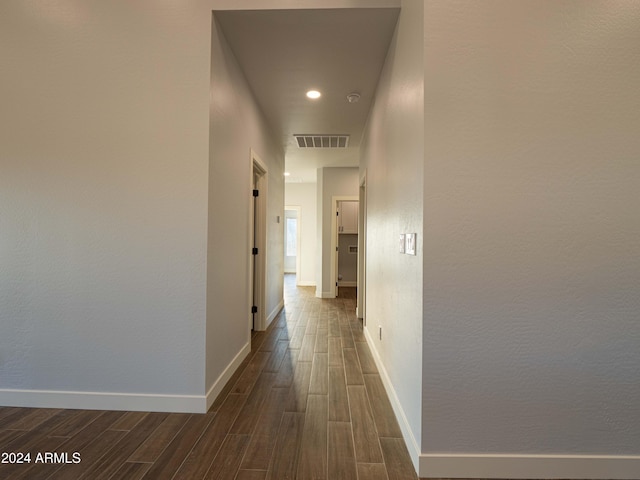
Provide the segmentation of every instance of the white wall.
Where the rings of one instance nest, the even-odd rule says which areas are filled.
[[[204,395],[205,330],[210,14],[200,6],[151,2],[91,2],[68,0],[44,2],[9,1],[0,3],[0,104],[0,404],[167,410],[202,408]]]
[[[363,141],[360,171],[363,176],[366,170],[367,219],[366,260],[366,332],[402,428],[409,451],[417,466],[422,432],[422,337],[423,207],[423,163],[424,157],[423,138],[424,126],[423,103],[423,2],[419,0],[403,1],[396,31],[380,79]],[[417,233],[417,256],[399,254],[398,240],[400,233]],[[382,341],[378,334],[378,326],[382,326]]]
[[[317,211],[316,190],[317,184],[313,183],[291,183],[285,185],[285,205],[300,206],[299,230],[301,249],[299,253],[300,257],[300,268],[297,279],[299,285],[310,286],[316,286],[316,254],[317,232]]]
[[[269,166],[269,194],[267,226],[267,270],[277,281],[267,283],[267,313],[276,312],[282,303],[282,230],[276,219],[283,207],[282,153],[270,143],[264,123],[223,40],[211,33],[211,2],[171,4],[146,1],[97,4],[70,0],[46,2],[3,2],[0,7],[0,52],[4,61],[0,87],[3,108],[0,117],[0,177],[1,267],[0,404],[154,410],[203,410],[215,394],[217,386],[245,351],[248,340],[247,290],[248,201],[240,187],[249,187],[249,150],[252,146]]]
[[[264,138],[264,126],[250,101],[233,96],[247,92],[242,82],[226,92],[213,92],[212,132],[209,128],[211,46],[224,50],[222,43],[211,43],[211,10],[218,8],[299,8],[299,2],[291,0],[234,2],[218,0],[175,3],[149,1],[92,3],[76,0],[55,0],[44,3],[6,1],[0,5],[0,50],[3,60],[0,90],[3,108],[0,114],[1,276],[0,403],[116,408],[199,409],[232,352],[243,340],[234,317],[217,317],[212,313],[228,283],[243,282],[244,276],[221,279],[211,262],[227,260],[215,256],[217,244],[225,246],[229,240],[207,234],[207,224],[215,232],[218,200],[227,179],[218,173],[230,173],[234,185],[242,175],[246,150],[225,160],[243,162],[239,171],[223,166],[217,152],[240,150],[239,144],[224,143],[222,134],[211,143],[211,159],[207,152],[209,136],[216,137],[216,112],[229,112],[227,102],[240,107],[230,119],[230,133],[235,135],[240,121],[249,132],[250,143],[269,164],[276,153]],[[268,254],[268,271],[281,270],[282,226],[274,227],[275,214],[283,206],[279,166],[270,169],[268,241],[279,254]],[[304,8],[317,8],[396,5],[395,0],[308,2]],[[216,345],[213,331],[230,334],[232,350],[205,349],[205,328],[211,345]],[[277,311],[282,285],[272,281],[267,288],[267,309]],[[234,65],[226,65],[220,75],[221,86],[228,78],[239,79]],[[232,224],[243,215],[237,211]],[[113,396],[89,394],[111,392]]]
[[[423,410],[422,450],[433,455],[425,461],[435,475],[449,477],[478,461],[473,454],[487,454],[493,464],[486,475],[509,474],[509,462],[515,458],[516,474],[534,478],[636,478],[640,469],[640,331],[637,320],[640,309],[640,162],[640,94],[640,6],[639,2],[581,1],[437,1],[425,3],[425,224]],[[631,459],[596,457],[628,455]],[[523,454],[541,455],[534,460]]]
[[[317,221],[318,229],[321,233],[318,237],[316,272],[316,297],[330,298],[331,284],[336,280],[331,278],[331,245],[332,223],[336,221],[336,214],[332,206],[332,196],[353,196],[357,198],[359,193],[358,168],[352,167],[327,167],[318,169],[318,190]]]
[[[285,205],[283,228],[284,228],[284,274],[288,273],[297,274],[297,260],[300,254],[298,250],[298,241],[300,237],[299,232],[299,221],[298,217],[299,213],[299,209],[290,209],[288,205]],[[288,246],[288,236],[295,237],[295,252],[287,252]],[[295,227],[291,227],[291,232],[289,232],[289,223],[290,219]],[[296,253],[294,255],[290,253]]]
[[[274,144],[267,126],[233,54],[219,26],[214,20],[211,53],[211,131],[209,195],[209,233],[207,301],[207,372],[206,377],[209,400],[213,400],[235,368],[248,351],[250,344],[249,262],[250,258],[250,215],[252,164],[250,152],[252,148],[268,169],[267,212],[267,262],[266,315],[272,317],[283,305],[283,224],[275,221],[284,215],[284,156],[282,150]]]

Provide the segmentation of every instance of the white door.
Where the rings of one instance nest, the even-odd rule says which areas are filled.
[[[266,328],[265,302],[266,280],[266,233],[267,229],[266,216],[266,210],[268,190],[268,178],[267,171],[260,159],[252,152],[252,172],[251,183],[252,191],[250,229],[250,250],[246,253],[250,256],[249,283],[249,318],[251,329],[262,330]]]

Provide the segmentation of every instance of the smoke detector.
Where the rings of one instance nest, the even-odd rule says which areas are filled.
[[[353,92],[349,94],[346,97],[349,103],[356,103],[358,102],[360,98],[360,94],[356,92]]]

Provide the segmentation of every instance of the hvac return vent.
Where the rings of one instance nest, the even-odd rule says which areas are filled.
[[[349,135],[322,135],[300,134],[294,134],[299,148],[347,148],[349,143]]]

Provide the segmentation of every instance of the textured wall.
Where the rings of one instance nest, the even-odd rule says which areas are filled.
[[[204,388],[204,353],[208,145],[209,53],[210,18],[191,6],[162,6],[154,2],[94,2],[68,1],[0,3],[0,104],[0,389],[202,395]]]
[[[316,192],[317,184],[303,183],[305,184],[298,184],[292,183],[285,186],[285,203],[289,205],[301,207],[299,223],[299,234],[301,235],[300,270],[298,273],[298,280],[301,284],[308,285],[315,285],[316,281],[316,261],[317,223]]]
[[[640,135],[640,3],[634,2],[584,1],[438,1],[425,3],[425,239],[424,302],[425,310],[423,452],[640,454],[640,327],[640,219]]]
[[[250,340],[249,320],[250,315],[249,290],[250,230],[251,174],[252,170],[251,149],[257,154],[268,170],[267,212],[266,293],[266,316],[278,307],[283,298],[283,269],[284,161],[283,151],[273,144],[265,121],[254,100],[245,78],[218,25],[214,20],[213,27],[211,58],[211,137],[209,191],[209,216],[207,310],[207,388],[211,387],[237,354]],[[281,216],[281,223],[276,223],[277,216]]]
[[[419,452],[422,424],[421,416],[422,314],[422,271],[423,267],[422,236],[423,224],[422,193],[424,152],[423,145],[424,120],[423,113],[423,68],[421,47],[423,40],[423,1],[404,1],[395,33],[379,82],[362,147],[361,174],[366,173],[367,214],[366,315],[367,330],[374,342],[372,346],[380,357],[404,415],[405,428],[410,429],[410,438],[404,436],[415,461]],[[418,233],[417,256],[399,254],[398,239],[400,233]],[[378,326],[383,326],[382,341],[378,336]]]

